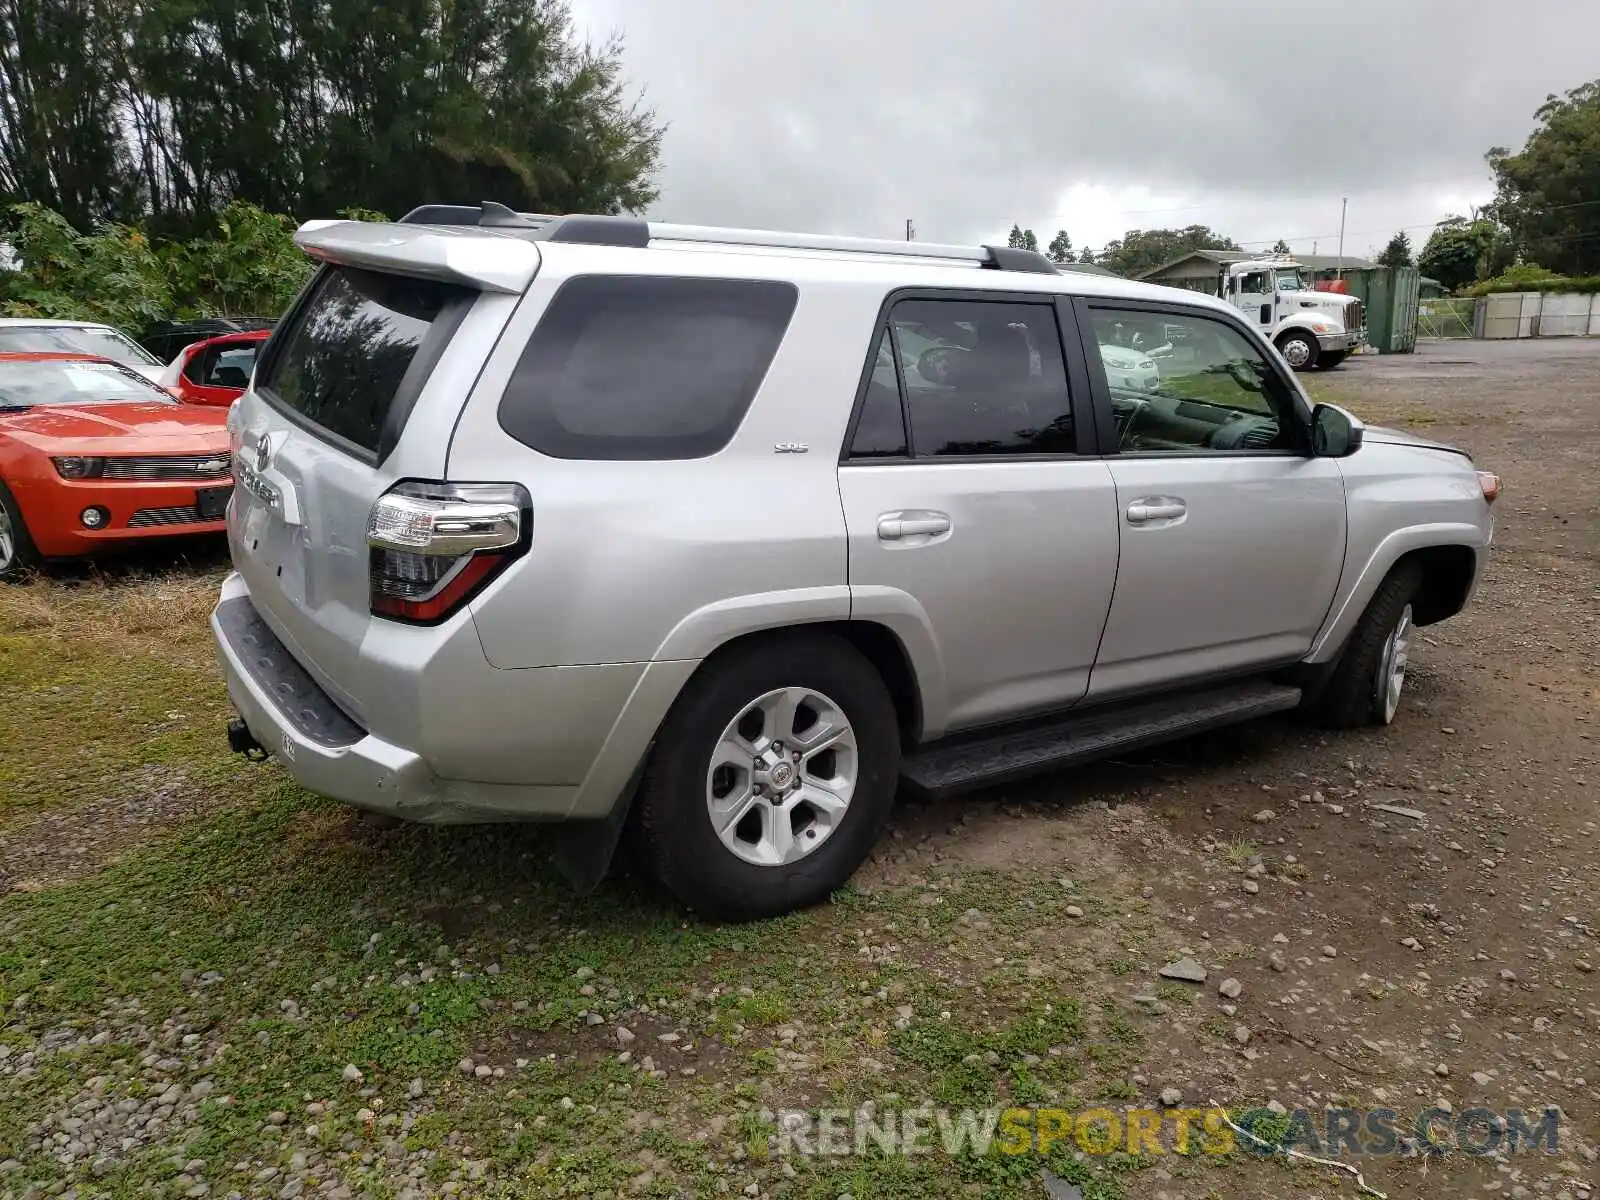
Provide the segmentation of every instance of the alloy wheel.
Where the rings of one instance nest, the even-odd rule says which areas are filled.
[[[1385,724],[1392,723],[1397,712],[1404,685],[1413,626],[1412,606],[1407,603],[1385,641],[1376,683],[1375,700]]]
[[[4,504],[0,502],[0,572],[4,572],[11,567],[16,555],[17,536],[9,513]]]
[[[817,851],[844,820],[858,781],[859,761],[854,730],[841,708],[823,693],[805,687],[784,687],[755,698],[727,725],[713,750],[706,780],[706,804],[712,827],[726,848],[745,862],[761,866],[780,866],[794,863]]]

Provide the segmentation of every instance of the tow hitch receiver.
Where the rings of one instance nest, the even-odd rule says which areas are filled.
[[[251,761],[265,761],[268,756],[266,751],[255,738],[243,720],[235,717],[227,724],[227,737],[230,750],[243,755]]]

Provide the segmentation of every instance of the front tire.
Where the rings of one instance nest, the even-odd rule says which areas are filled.
[[[892,806],[898,776],[900,743],[895,706],[878,672],[852,645],[828,633],[796,633],[754,641],[708,660],[672,709],[659,733],[639,796],[639,850],[652,874],[687,906],[708,919],[740,921],[773,916],[821,902],[849,879],[875,845]]]
[[[1277,345],[1286,362],[1296,371],[1314,369],[1317,364],[1319,353],[1319,346],[1315,337],[1303,331],[1295,330],[1280,336]]]
[[[16,501],[4,484],[0,482],[0,581],[14,581],[25,576],[40,559]]]
[[[1414,564],[1401,564],[1387,576],[1363,614],[1324,689],[1308,709],[1313,719],[1328,728],[1351,728],[1369,724],[1388,725],[1396,718],[1407,669],[1410,645],[1414,632],[1414,602],[1421,589],[1421,570]]]
[[[1317,362],[1317,369],[1324,370],[1331,370],[1341,365],[1348,355],[1348,351],[1327,351],[1320,352]]]

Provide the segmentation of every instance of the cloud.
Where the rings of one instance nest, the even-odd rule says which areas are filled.
[[[1345,251],[1361,255],[1405,225],[1419,241],[1433,220],[1487,199],[1492,189],[1482,155],[1493,144],[1520,145],[1543,98],[1599,74],[1591,50],[1600,38],[1600,5],[1354,0],[1301,5],[1182,0],[992,0],[986,4],[898,0],[574,0],[574,16],[592,37],[623,33],[628,79],[669,124],[655,216],[670,220],[899,237],[909,216],[923,240],[973,242],[1002,238],[1013,222],[1099,246],[1128,229],[1204,223],[1245,242],[1287,237],[1300,250],[1332,251],[1343,197],[1350,198]]]

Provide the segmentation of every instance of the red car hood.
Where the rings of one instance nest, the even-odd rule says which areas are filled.
[[[48,405],[10,414],[0,409],[0,436],[8,436],[46,452],[88,455],[154,452],[179,453],[209,453],[227,450],[226,409],[155,403],[71,405]]]

